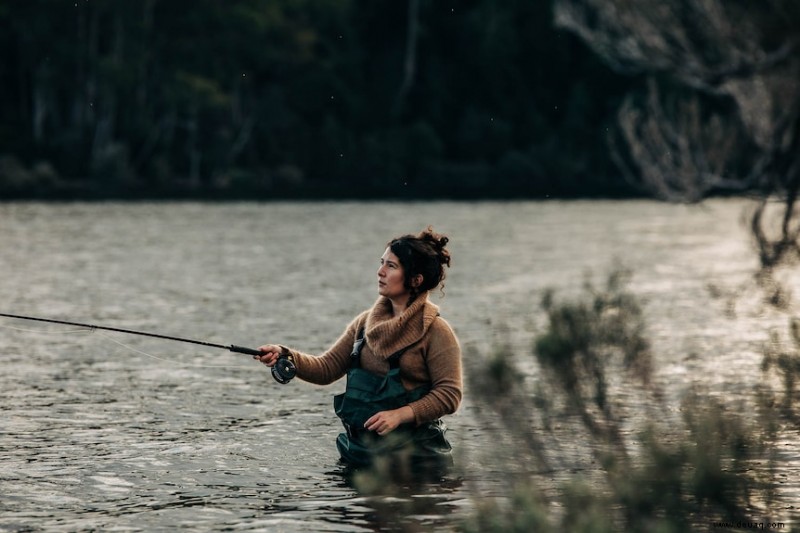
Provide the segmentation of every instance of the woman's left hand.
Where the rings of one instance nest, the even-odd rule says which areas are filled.
[[[367,420],[364,425],[365,430],[374,431],[379,435],[383,436],[389,433],[402,424],[415,421],[414,413],[410,406],[405,406],[398,409],[378,412]]]

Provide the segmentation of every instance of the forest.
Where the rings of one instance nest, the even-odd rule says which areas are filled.
[[[797,179],[800,9],[792,0],[769,0],[757,3],[708,1],[490,0],[230,0],[9,1],[0,1],[0,164],[0,198],[415,198],[653,197],[693,201],[711,195],[782,189]]]

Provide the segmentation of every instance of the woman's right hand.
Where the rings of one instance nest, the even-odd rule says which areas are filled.
[[[254,355],[253,358],[259,361],[270,367],[274,366],[283,351],[281,347],[276,345],[266,344],[268,345],[263,345],[258,348],[262,353],[261,355]]]

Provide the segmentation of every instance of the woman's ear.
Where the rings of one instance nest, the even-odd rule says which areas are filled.
[[[419,275],[414,276],[411,281],[412,287],[417,288],[421,285],[424,279],[423,275],[421,274],[417,274]]]

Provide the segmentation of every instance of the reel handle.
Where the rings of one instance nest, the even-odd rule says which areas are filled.
[[[258,355],[264,355],[261,351],[254,349],[235,345],[231,345],[227,348],[232,352],[245,354],[257,356]]]
[[[287,384],[296,376],[297,370],[293,361],[287,355],[283,355],[278,358],[276,363],[272,366],[271,371],[273,377],[279,384]]]

